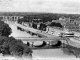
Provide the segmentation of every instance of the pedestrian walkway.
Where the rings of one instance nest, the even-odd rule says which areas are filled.
[[[53,37],[55,35],[50,34],[45,31],[38,30],[30,27],[21,25],[22,24],[15,23],[17,26],[27,31],[29,31],[38,35],[44,37]]]

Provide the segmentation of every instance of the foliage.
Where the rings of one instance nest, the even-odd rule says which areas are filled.
[[[32,22],[32,27],[36,29],[37,29],[37,24],[33,23]]]
[[[2,21],[0,21],[0,34],[1,36],[5,36],[8,37],[12,32],[12,31],[8,24],[7,24]]]
[[[63,52],[70,55],[74,55],[79,58],[80,58],[80,48],[74,47],[75,46],[66,45],[66,48],[62,48]]]
[[[5,37],[5,38],[1,36],[2,38],[1,37],[0,42],[3,42],[1,43],[0,44],[0,53],[2,53],[4,55],[8,54],[11,55],[16,56],[14,55],[18,56],[27,55],[31,53],[32,55],[32,50],[29,48],[28,50],[28,46],[24,44],[21,40],[17,40],[12,37]],[[25,49],[26,49],[26,50],[25,51]],[[26,54],[26,52],[27,52],[27,53]]]
[[[46,27],[47,27],[45,24],[41,23],[39,29],[40,30],[46,31]]]
[[[27,56],[32,57],[33,50],[32,52],[31,48],[26,48],[26,46],[23,52],[23,56]]]
[[[44,17],[42,18],[42,22],[52,21],[52,19],[49,15],[48,17]]]
[[[62,28],[63,26],[59,23],[53,22],[48,26],[54,26]]]
[[[16,56],[22,56],[24,54],[24,55],[28,55],[30,53],[32,54],[32,50],[30,48],[28,49],[28,46],[26,45],[21,40],[16,40],[15,38],[12,37],[9,37],[10,34],[11,34],[12,31],[11,31],[11,29],[8,24],[5,23],[3,21],[0,21],[0,53],[2,53],[4,55],[8,54],[8,55],[16,55]],[[27,53],[25,51],[27,51]],[[26,49],[26,50],[25,50]]]
[[[10,48],[11,55],[13,55],[22,56],[23,54],[24,47],[20,44],[14,44],[16,45],[12,45]]]

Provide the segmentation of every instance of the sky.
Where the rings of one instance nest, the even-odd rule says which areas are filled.
[[[69,13],[76,14],[80,14],[80,0],[0,0],[0,12],[46,12],[50,13],[48,12],[53,13]]]

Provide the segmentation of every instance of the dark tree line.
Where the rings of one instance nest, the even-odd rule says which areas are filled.
[[[53,26],[62,28],[63,26],[59,23],[53,22],[48,26]]]

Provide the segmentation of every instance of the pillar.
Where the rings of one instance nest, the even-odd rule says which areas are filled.
[[[12,20],[12,16],[9,16],[9,20]]]
[[[48,46],[50,46],[50,41],[47,42],[49,42]]]
[[[5,20],[5,18],[6,17],[2,16],[2,19]]]
[[[8,20],[8,16],[5,16],[5,20]]]
[[[11,16],[13,21],[14,21],[14,16]]]
[[[16,16],[13,16],[13,20],[15,21],[16,20]]]
[[[16,16],[16,22],[19,18],[19,16]]]

